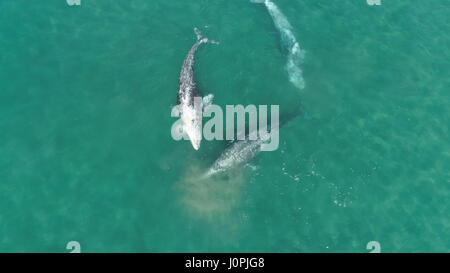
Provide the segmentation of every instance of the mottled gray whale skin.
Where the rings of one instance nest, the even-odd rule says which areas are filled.
[[[215,161],[209,169],[204,173],[202,178],[205,179],[216,174],[222,173],[240,166],[244,165],[250,161],[261,152],[262,145],[271,139],[272,133],[279,133],[279,130],[287,124],[296,119],[296,118],[305,114],[302,103],[281,122],[275,124],[278,126],[270,126],[273,128],[263,128],[258,131],[256,140],[250,140],[249,135],[255,135],[255,132],[251,132],[246,136],[245,140],[237,140],[230,144]]]
[[[179,79],[179,86],[177,98],[180,113],[180,117],[182,121],[184,130],[187,134],[195,150],[199,150],[202,137],[202,114],[203,102],[195,103],[195,98],[200,98],[196,83],[194,77],[194,72],[195,54],[199,46],[204,43],[213,43],[217,44],[218,43],[202,36],[199,30],[196,27],[194,30],[197,36],[197,40],[190,50],[183,63]],[[210,102],[212,94],[210,95],[208,99]]]
[[[266,139],[259,137],[257,140],[251,140],[247,139],[233,142],[230,146],[226,148],[223,152],[212,165],[203,177],[206,178],[219,173],[244,165],[252,159],[261,152],[261,146]]]

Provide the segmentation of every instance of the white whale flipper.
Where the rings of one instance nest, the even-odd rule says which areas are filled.
[[[212,104],[212,103],[214,96],[213,94],[210,94],[202,98],[202,105],[204,109]]]

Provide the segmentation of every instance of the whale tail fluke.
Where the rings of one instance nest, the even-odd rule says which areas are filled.
[[[203,42],[206,43],[217,44],[217,45],[220,43],[214,40],[210,40],[209,38],[203,36],[199,29],[198,28],[194,28],[194,31],[196,35],[198,40]]]

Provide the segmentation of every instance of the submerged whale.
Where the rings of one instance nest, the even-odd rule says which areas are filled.
[[[202,115],[203,107],[212,102],[213,95],[209,95],[200,100],[200,96],[194,79],[194,64],[195,54],[199,46],[204,43],[209,43],[218,44],[216,41],[210,40],[202,35],[196,27],[194,30],[197,36],[197,40],[190,50],[183,63],[180,74],[177,101],[184,130],[187,134],[195,150],[199,150],[202,137]]]
[[[270,139],[273,133],[278,133],[280,128],[282,127],[304,113],[302,104],[298,109],[280,124],[276,126],[270,126],[273,128],[268,131],[264,128],[259,130],[257,136],[257,140],[251,140],[248,136],[253,134],[251,133],[243,140],[236,140],[222,152],[222,153],[215,161],[209,169],[203,174],[202,178],[205,179],[216,174],[222,173],[232,169],[246,164],[261,152],[261,146]]]
[[[219,173],[224,172],[237,167],[245,164],[255,157],[255,156],[261,152],[261,147],[264,142],[268,140],[269,136],[269,133],[261,135],[257,140],[250,140],[248,137],[247,139],[233,142],[229,147],[227,147],[203,176],[203,179]]]
[[[286,69],[288,73],[291,83],[298,88],[302,89],[306,86],[303,78],[302,71],[299,66],[304,54],[303,53],[300,48],[300,46],[295,37],[292,31],[292,27],[288,20],[275,3],[269,0],[251,0],[252,3],[260,3],[265,5],[267,9],[273,20],[274,24],[276,28],[280,34],[281,44],[282,50],[286,53],[287,57]]]

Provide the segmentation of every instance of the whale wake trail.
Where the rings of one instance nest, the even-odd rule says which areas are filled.
[[[288,20],[275,3],[269,0],[251,0],[252,3],[260,3],[265,5],[268,11],[271,16],[273,21],[276,28],[280,34],[281,38],[281,46],[287,55],[286,69],[288,73],[291,83],[298,88],[302,89],[306,86],[303,77],[303,73],[300,67],[300,63],[303,61],[304,53],[300,48],[300,46],[295,37],[292,31],[292,27]]]

